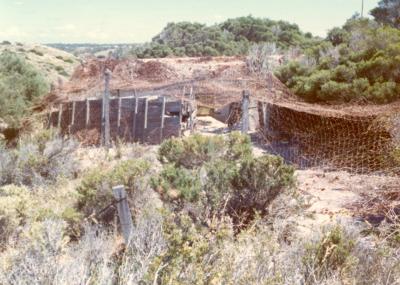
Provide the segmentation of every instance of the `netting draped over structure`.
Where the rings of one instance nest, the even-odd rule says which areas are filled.
[[[296,164],[301,167],[321,166],[364,173],[375,172],[399,174],[400,147],[400,102],[384,105],[360,105],[352,104],[332,105],[310,104],[301,100],[290,92],[282,83],[271,74],[255,74],[250,71],[244,58],[234,57],[220,57],[218,58],[172,58],[152,60],[92,61],[78,68],[74,74],[71,81],[58,91],[58,99],[66,101],[92,97],[97,93],[101,94],[103,85],[102,70],[106,67],[113,71],[111,82],[111,94],[121,97],[135,95],[140,97],[153,96],[166,96],[178,100],[184,100],[185,89],[189,88],[193,91],[198,107],[212,109],[215,115],[219,113],[219,118],[226,123],[232,109],[240,107],[243,89],[250,93],[250,100],[258,106],[259,120],[259,130],[263,134],[267,148],[272,152],[281,155],[288,161]]]
[[[400,171],[399,159],[397,152],[399,144],[396,134],[397,129],[395,123],[399,118],[386,116],[368,115],[360,117],[354,116],[323,116],[304,112],[268,103],[260,103],[260,110],[262,114],[261,131],[271,151],[280,155],[289,161],[303,167],[321,166],[336,169],[343,169],[360,173],[380,172],[396,174]]]

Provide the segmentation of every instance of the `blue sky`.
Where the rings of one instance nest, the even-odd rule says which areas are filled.
[[[31,0],[0,0],[0,40],[5,40],[42,43],[58,42],[75,43],[89,42],[98,43],[136,43],[148,41],[162,29],[168,22],[187,21],[196,21],[201,23],[212,24],[234,17],[250,15],[284,20],[298,24],[303,31],[309,31],[316,35],[324,36],[329,28],[336,26],[341,26],[345,20],[361,10],[361,0],[195,0]],[[379,0],[365,0],[365,15],[378,4]]]

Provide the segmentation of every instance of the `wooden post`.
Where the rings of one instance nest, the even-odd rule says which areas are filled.
[[[161,120],[160,137],[160,144],[163,140],[163,131],[164,127],[165,115],[166,99],[164,95],[162,98],[162,105],[161,116]]]
[[[89,125],[90,119],[90,102],[88,98],[86,100],[86,127],[90,126]]]
[[[136,126],[137,121],[138,105],[139,102],[138,99],[136,92],[137,91],[134,91],[135,97],[135,104],[133,118],[132,136],[134,142],[136,139]]]
[[[61,126],[62,116],[63,109],[63,105],[62,102],[59,106],[59,110],[58,119],[57,126],[60,130]]]
[[[144,116],[144,120],[143,135],[142,133],[143,138],[142,139],[144,143],[146,138],[147,133],[148,121],[148,98],[145,98],[145,105]]]
[[[121,114],[121,107],[122,99],[120,96],[118,99],[118,119],[117,123],[118,129],[120,128]]]
[[[116,199],[117,204],[117,209],[121,228],[121,230],[125,241],[125,245],[129,243],[133,228],[133,223],[131,213],[127,199],[127,196],[123,185],[121,185],[113,187],[113,194],[115,199]]]
[[[102,141],[103,145],[107,147],[107,148],[110,147],[110,92],[109,87],[111,75],[111,71],[108,69],[106,69],[104,74],[105,76],[105,88],[103,96],[103,106],[102,111],[103,109],[102,120]]]
[[[182,117],[183,119],[182,112],[183,105],[183,101],[181,98],[180,102],[179,115],[179,127],[180,125],[179,133],[179,137],[183,136],[182,135]]]
[[[49,128],[53,127],[52,124],[51,120],[53,111],[53,107],[51,104],[50,109],[50,110],[47,117],[48,117],[47,127]]]
[[[191,86],[190,89],[189,95],[189,99],[191,100],[195,99],[193,97],[193,86]]]
[[[73,101],[72,104],[72,109],[71,122],[71,126],[73,126],[75,122],[75,113],[76,105],[76,101]]]
[[[242,132],[243,134],[247,134],[249,129],[249,110],[250,96],[248,92],[249,91],[243,91],[242,108]]]
[[[266,116],[267,109],[267,103],[263,102],[262,105],[263,122],[263,126],[265,130],[267,126],[267,114]]]

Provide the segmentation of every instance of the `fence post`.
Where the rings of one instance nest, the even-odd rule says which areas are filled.
[[[242,105],[242,132],[243,134],[247,134],[249,129],[249,110],[250,96],[249,92],[244,90],[243,92]]]
[[[86,122],[85,126],[87,127],[89,126],[90,118],[90,102],[88,98],[86,100],[86,120],[85,124]]]
[[[103,109],[102,120],[102,139],[103,145],[104,145],[108,148],[110,145],[110,105],[110,96],[109,87],[111,75],[111,71],[108,69],[106,69],[104,74],[105,76],[105,88],[103,96],[103,106],[102,111]]]
[[[120,223],[121,229],[125,242],[125,244],[129,244],[130,236],[132,232],[133,228],[133,223],[131,213],[127,199],[125,189],[123,185],[121,185],[113,187],[113,195],[117,202],[117,209]]]
[[[117,121],[118,119],[117,123],[118,129],[119,130],[121,123],[121,111],[122,99],[120,96],[118,99],[118,116]]]
[[[132,136],[133,141],[136,141],[136,127],[137,119],[138,107],[138,103],[139,103],[137,94],[135,90],[134,89],[135,102],[133,118]]]
[[[182,120],[183,118],[182,113],[183,109],[182,111],[183,105],[183,99],[180,100],[179,116],[179,137],[183,136],[182,135]]]
[[[148,99],[146,96],[145,100],[145,104],[144,117],[144,122],[142,138],[142,142],[144,143],[146,139],[147,134],[148,120]]]
[[[163,96],[162,99],[162,105],[161,116],[161,120],[160,137],[160,144],[163,140],[163,133],[165,117],[166,100],[165,96]]]
[[[61,126],[62,116],[63,109],[63,105],[62,102],[59,106],[59,109],[58,118],[57,126],[60,130]]]

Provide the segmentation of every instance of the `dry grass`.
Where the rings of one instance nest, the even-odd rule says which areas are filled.
[[[0,216],[0,230],[5,217],[9,217],[6,239],[0,252],[0,284],[217,284],[328,284],[400,284],[400,252],[388,235],[371,234],[367,225],[350,220],[329,224],[323,227],[316,225],[311,232],[305,234],[297,224],[305,219],[306,197],[296,190],[282,192],[268,207],[266,216],[262,218],[258,216],[240,233],[234,231],[234,225],[228,217],[213,217],[207,225],[195,222],[191,217],[183,213],[174,212],[169,202],[161,201],[159,195],[148,185],[148,178],[159,172],[161,167],[156,158],[157,149],[133,145],[117,145],[109,151],[95,148],[81,148],[73,153],[77,166],[78,178],[67,182],[61,179],[52,185],[15,187],[11,186],[0,188],[1,207]],[[80,181],[82,173],[95,167],[110,169],[122,161],[138,158],[148,160],[153,168],[136,184],[135,196],[129,201],[134,219],[134,232],[128,245],[123,245],[115,225],[106,227],[99,224],[82,224],[82,234],[76,241],[70,238],[68,224],[64,214],[66,209],[73,207],[77,200],[76,187]],[[379,229],[382,233],[385,229],[383,224]]]

